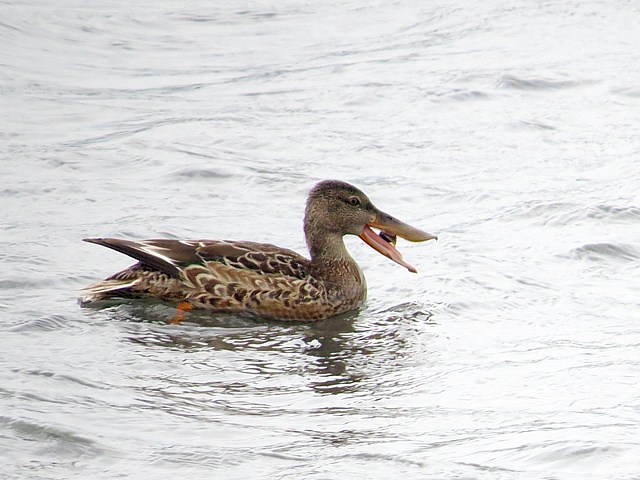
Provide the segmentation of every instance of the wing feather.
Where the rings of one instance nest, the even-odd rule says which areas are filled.
[[[273,274],[302,279],[309,275],[309,261],[294,251],[263,243],[219,240],[204,240],[186,241],[166,239],[155,239],[136,241],[107,238],[91,238],[84,241],[105,246],[125,254],[139,261],[143,266],[165,273],[171,277],[179,279],[184,277],[184,269],[192,265],[201,265],[215,271],[216,263],[258,274]]]

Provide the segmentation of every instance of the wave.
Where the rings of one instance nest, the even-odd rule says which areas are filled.
[[[566,256],[574,259],[596,261],[612,260],[625,261],[635,261],[640,259],[640,251],[631,245],[606,243],[594,243],[581,246],[570,251]]]
[[[554,90],[579,87],[591,82],[580,81],[576,80],[563,80],[549,79],[540,77],[536,78],[534,77],[530,78],[518,77],[514,75],[505,74],[499,77],[496,85],[498,88],[513,89],[526,91],[527,90],[538,90],[543,91],[550,90]]]

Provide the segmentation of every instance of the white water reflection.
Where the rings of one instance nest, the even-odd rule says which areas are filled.
[[[0,432],[4,454],[0,477],[59,478],[167,477],[224,478],[382,478],[636,478],[639,470],[638,282],[640,250],[639,151],[638,9],[627,2],[551,2],[527,5],[511,2],[366,3],[355,1],[310,3],[261,1],[223,4],[157,2],[152,6],[117,2],[106,5],[4,3],[0,10],[0,306],[4,321],[0,323]],[[246,239],[270,242],[304,252],[301,222],[307,189],[322,178],[340,178],[360,186],[379,207],[440,237],[429,245],[398,244],[406,259],[418,268],[417,276],[404,271],[353,238],[346,243],[367,274],[370,301],[362,312],[313,325],[288,325],[193,313],[182,326],[166,325],[173,312],[162,304],[134,303],[82,310],[76,303],[77,289],[130,264],[126,257],[79,241],[88,236]]]

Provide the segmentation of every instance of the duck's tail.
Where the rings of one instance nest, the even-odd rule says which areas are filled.
[[[115,279],[107,279],[90,285],[81,289],[80,303],[87,304],[106,299],[110,297],[126,294],[126,291],[137,284],[140,279],[134,279],[121,280]]]

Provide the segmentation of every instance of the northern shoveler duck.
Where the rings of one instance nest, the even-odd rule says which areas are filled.
[[[366,299],[366,283],[362,271],[345,248],[343,235],[356,235],[380,253],[413,272],[417,270],[405,261],[395,247],[396,235],[413,242],[426,241],[437,237],[400,221],[375,207],[364,193],[348,183],[328,179],[315,185],[309,194],[304,217],[304,230],[310,255],[308,259],[291,250],[268,244],[243,241],[209,240],[186,241],[163,239],[136,241],[107,238],[90,238],[85,241],[105,246],[135,258],[139,263],[85,289],[90,295],[84,300],[89,302],[116,297],[132,298],[149,297],[177,303],[180,311],[198,308],[218,312],[249,315],[272,319],[310,321],[322,319],[360,308]],[[381,230],[377,234],[372,228]]]

